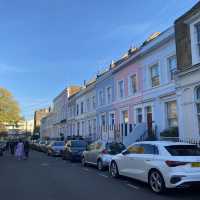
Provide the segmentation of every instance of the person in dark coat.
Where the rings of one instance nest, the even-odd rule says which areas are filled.
[[[28,159],[29,155],[29,143],[30,142],[26,141],[24,143],[24,149],[25,159]]]
[[[11,155],[14,155],[15,151],[15,143],[16,142],[12,141],[10,143],[10,151]]]

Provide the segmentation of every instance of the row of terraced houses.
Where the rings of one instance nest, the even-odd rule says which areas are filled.
[[[85,82],[83,86],[76,86],[68,87],[57,96],[53,101],[53,106],[52,110],[47,116],[42,119],[40,131],[42,137],[53,137],[78,135],[93,141],[98,139],[109,140],[118,140],[123,142],[127,145],[135,141],[148,138],[156,138],[160,139],[162,133],[169,133],[165,130],[178,130],[178,135],[179,139],[195,142],[200,140],[200,3],[197,3],[192,9],[176,20],[173,26],[161,33],[156,33],[151,36],[138,48],[130,48],[126,54],[121,58],[111,63],[107,68],[96,76],[91,80]]]

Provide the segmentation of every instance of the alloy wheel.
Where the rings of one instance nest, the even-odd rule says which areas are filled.
[[[164,186],[163,183],[163,179],[159,172],[157,171],[153,171],[150,175],[149,179],[149,183],[151,188],[154,192],[158,193],[162,192]]]
[[[118,175],[118,170],[117,166],[115,162],[112,162],[111,164],[110,173],[111,171],[111,176],[116,178]]]
[[[103,164],[101,160],[98,160],[97,164],[98,170],[102,171],[103,169]]]

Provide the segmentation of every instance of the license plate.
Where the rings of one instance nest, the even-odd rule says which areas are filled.
[[[196,163],[192,163],[192,167],[200,167],[200,162],[194,162]]]

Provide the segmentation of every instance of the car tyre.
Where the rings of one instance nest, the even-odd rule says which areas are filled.
[[[84,157],[82,157],[81,162],[82,166],[85,167],[87,166],[86,162]]]
[[[153,170],[149,173],[148,182],[149,186],[153,192],[158,193],[156,194],[160,194],[162,193],[166,190],[165,183],[164,179],[161,173],[157,170]]]
[[[103,163],[101,159],[98,159],[97,163],[97,167],[99,171],[103,171],[104,169]]]
[[[111,176],[111,177],[116,178],[120,177],[119,176],[119,173],[117,163],[114,161],[112,161],[110,167],[110,171],[109,169]]]

